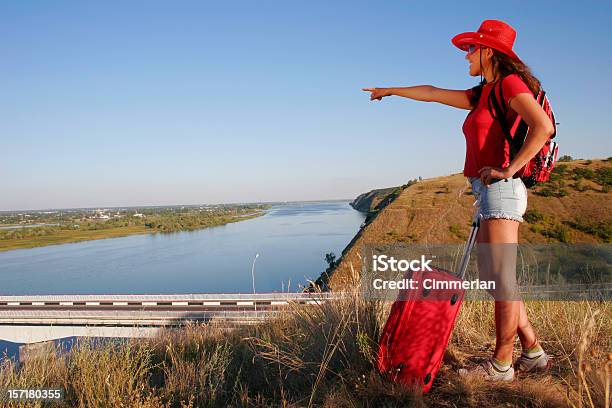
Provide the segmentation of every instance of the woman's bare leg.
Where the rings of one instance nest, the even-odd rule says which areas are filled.
[[[524,303],[520,300],[495,300],[495,309],[496,345],[494,356],[497,360],[504,361],[512,361],[512,357],[514,345],[514,339],[518,332],[523,347],[532,347],[536,344],[536,339],[534,331],[528,319]],[[492,244],[516,244],[518,241],[518,230],[519,222],[505,219],[490,219],[488,220],[482,220],[478,238],[478,242]],[[500,248],[491,248],[489,256],[493,253]],[[489,261],[487,265],[491,266],[496,263]]]
[[[523,301],[521,299],[520,304],[520,312],[517,332],[522,346],[523,350],[526,350],[535,347],[537,344],[537,338],[534,330],[528,318],[526,307]]]
[[[513,359],[514,342],[517,331],[520,312],[520,303],[517,301],[495,301],[495,315],[496,337],[496,346],[493,356],[496,360],[512,363]]]

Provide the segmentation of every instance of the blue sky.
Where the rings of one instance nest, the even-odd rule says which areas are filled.
[[[351,198],[370,189],[402,184],[417,176],[432,177],[462,171],[465,146],[461,127],[466,111],[394,97],[373,103],[361,88],[428,84],[461,90],[473,86],[477,80],[469,76],[464,55],[449,42],[459,32],[476,30],[483,18],[507,20],[519,32],[514,49],[543,82],[560,123],[558,138],[563,154],[587,158],[612,156],[608,117],[611,107],[611,5],[603,2],[504,2],[485,8],[482,2],[350,1],[197,1],[163,2],[5,1],[0,4],[0,138],[3,158],[0,162],[0,210],[137,205],[151,205]]]

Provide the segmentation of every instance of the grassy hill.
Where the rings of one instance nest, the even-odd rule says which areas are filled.
[[[364,226],[343,252],[334,269],[327,272],[330,278],[329,284],[333,289],[349,285],[354,281],[353,271],[361,271],[360,250],[363,245],[382,243],[461,243],[467,238],[474,210],[474,198],[468,181],[461,173],[406,184],[393,190],[393,194],[389,194],[388,189],[368,193],[370,204],[370,213]],[[550,182],[536,186],[528,191],[528,209],[519,230],[520,243],[562,242],[567,243],[609,243],[612,238],[612,159],[599,160],[577,160],[558,163]],[[385,196],[376,198],[376,194]]]

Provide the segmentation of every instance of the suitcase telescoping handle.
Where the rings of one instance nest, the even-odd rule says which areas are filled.
[[[458,276],[462,279],[464,278],[468,265],[471,251],[475,243],[477,234],[480,227],[480,218],[478,208],[473,220],[466,246],[464,251],[459,265]]]

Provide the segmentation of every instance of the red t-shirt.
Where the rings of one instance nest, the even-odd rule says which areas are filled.
[[[498,86],[495,82],[484,85],[477,106],[468,114],[463,125],[463,130],[466,140],[466,154],[463,174],[467,177],[479,177],[478,170],[485,166],[498,167],[508,167],[510,159],[510,152],[509,147],[500,124],[492,117],[488,107],[488,99],[491,89]],[[518,114],[509,107],[509,102],[512,98],[521,93],[533,94],[528,87],[516,73],[502,79],[503,102],[507,110],[506,124],[515,124]],[[472,89],[466,90],[467,97],[471,99]],[[497,95],[499,101],[499,89]]]

